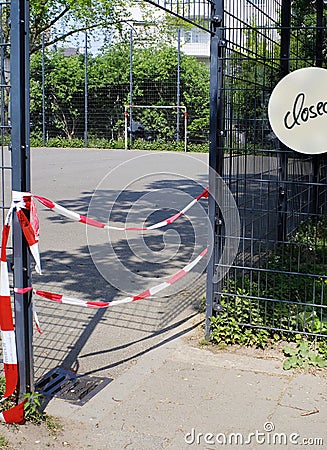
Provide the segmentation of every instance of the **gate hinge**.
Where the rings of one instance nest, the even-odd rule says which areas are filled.
[[[222,23],[223,17],[220,15],[215,15],[211,17],[211,22],[216,25],[218,26]]]
[[[213,311],[216,311],[214,312],[219,313],[223,311],[223,307],[220,302],[220,299],[217,297],[215,297],[213,303],[213,307],[212,305]]]

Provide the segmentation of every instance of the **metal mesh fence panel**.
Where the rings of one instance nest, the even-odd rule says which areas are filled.
[[[85,140],[85,146],[96,146],[109,145],[124,138],[125,128],[124,110],[126,105],[159,106],[182,106],[187,109],[188,117],[187,123],[191,125],[188,131],[188,142],[208,144],[209,100],[209,72],[205,67],[205,63],[197,61],[194,56],[191,62],[194,66],[193,75],[188,67],[189,61],[178,44],[180,37],[176,31],[175,43],[158,46],[157,37],[141,36],[133,32],[121,43],[106,48],[98,53],[94,53],[94,45],[90,36],[81,48],[69,48],[67,43],[61,43],[56,50],[52,48],[43,48],[43,59],[40,52],[32,55],[31,66],[31,115],[32,137],[39,137],[43,131],[44,144],[57,145],[61,139],[68,139],[74,147],[74,139]],[[165,144],[183,142],[185,131],[184,117],[179,109],[150,109],[129,110],[129,147],[141,147],[150,141]],[[201,45],[209,47],[209,39]],[[197,74],[198,69],[204,74],[204,78]],[[184,45],[186,42],[185,33],[182,33]]]
[[[269,97],[274,87],[283,75],[298,68],[322,64],[318,46],[322,28],[316,24],[317,9],[311,4],[310,19],[290,16],[290,25],[286,28],[281,26],[285,3],[279,0],[263,1],[227,1],[224,6],[225,44],[223,63],[224,129],[224,149],[222,159],[222,174],[237,202],[241,221],[241,231],[239,251],[229,274],[223,283],[215,283],[213,291],[213,304],[217,311],[224,311],[232,321],[244,326],[286,332],[303,333],[321,336],[326,335],[327,301],[325,266],[326,250],[325,214],[326,210],[326,157],[302,155],[285,148],[278,140],[270,128],[267,114]],[[219,269],[219,259],[225,230],[223,225],[217,227],[214,250],[215,268]],[[286,31],[289,35],[287,46],[289,57],[283,55],[285,44],[283,35]]]

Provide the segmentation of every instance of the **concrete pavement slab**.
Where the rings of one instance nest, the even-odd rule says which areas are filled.
[[[136,450],[165,449],[178,450],[192,448],[206,449],[237,448],[261,449],[284,448],[290,449],[303,443],[305,438],[316,438],[316,445],[308,448],[323,448],[318,438],[327,443],[326,422],[327,416],[324,402],[326,395],[326,379],[316,374],[294,374],[282,370],[282,358],[256,358],[243,353],[211,352],[204,348],[193,347],[185,337],[180,336],[138,358],[132,366],[82,407],[71,407],[61,400],[53,399],[48,406],[48,412],[77,423],[86,442],[96,449],[131,449]],[[316,414],[309,414],[316,409]]]

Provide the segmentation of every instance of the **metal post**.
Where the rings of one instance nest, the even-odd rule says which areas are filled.
[[[187,129],[187,111],[186,107],[182,108],[184,109],[184,151],[187,152]],[[180,110],[180,108],[177,109]]]
[[[84,143],[86,149],[88,146],[88,35],[86,30],[85,33],[85,52],[84,56],[85,70],[85,118]]]
[[[128,106],[125,106],[124,114],[125,134],[125,150],[129,149],[128,148],[128,114],[127,110]],[[129,109],[131,110],[130,107]]]
[[[316,66],[318,67],[322,67],[324,58],[323,56],[324,34],[324,16],[323,12],[324,8],[324,0],[316,0]]]
[[[4,37],[1,29],[0,38],[0,96],[1,94],[0,101],[0,119],[1,141],[1,146],[5,145],[4,144],[4,137],[5,115],[5,88],[6,84],[5,73],[5,53],[6,47],[4,41]],[[2,202],[1,206],[4,207],[4,181],[2,177]],[[0,8],[0,15],[2,18],[3,12],[3,6],[1,3]]]
[[[30,134],[29,101],[30,97],[29,88],[29,3],[25,0],[11,0],[11,7],[11,119],[12,131],[11,135],[12,153],[12,190],[23,192],[30,191]],[[33,353],[32,340],[33,336],[31,292],[24,294],[15,294],[14,302],[15,314],[15,324],[19,377],[19,399],[23,400],[24,394],[33,390]],[[30,255],[17,218],[14,213],[13,220],[13,252],[14,274],[14,286],[23,288],[31,287]],[[28,211],[24,210],[25,214],[28,215]]]
[[[46,146],[46,125],[45,104],[45,46],[44,31],[42,34],[42,132],[43,146]]]
[[[177,101],[176,103],[178,107],[180,106],[180,75],[181,55],[181,30],[182,29],[178,28],[177,37],[177,58],[178,56],[177,65]],[[179,142],[180,134],[180,109],[181,108],[177,108],[177,114],[176,131],[176,135],[177,143]]]
[[[223,96],[223,69],[224,47],[224,30],[223,26],[224,4],[224,0],[215,0],[212,10],[211,40],[210,53],[210,135],[209,158],[209,193],[215,192],[217,182],[215,174],[222,175],[223,169],[224,143],[224,119]],[[214,299],[214,288],[213,279],[215,271],[215,263],[219,260],[218,249],[220,246],[215,245],[215,238],[212,234],[218,232],[218,215],[217,206],[211,193],[208,200],[208,212],[210,224],[209,235],[209,259],[207,269],[206,313],[206,338],[210,338],[210,318],[213,314],[220,299]]]
[[[129,103],[132,107],[133,103],[133,31],[134,30],[130,29],[130,101]],[[132,109],[130,106],[129,111],[129,117],[130,131],[129,135],[130,139],[130,149],[132,146],[132,139],[133,141],[132,132],[132,124],[133,120]]]
[[[312,160],[312,184],[310,192],[311,198],[311,214],[315,216],[319,215],[320,203],[320,168],[322,159],[322,155],[313,155]],[[324,26],[324,19],[323,14],[324,4],[324,0],[316,0],[316,49],[315,62],[317,67],[322,67],[324,58],[323,56]]]
[[[279,168],[279,188],[278,207],[277,205],[278,212],[277,235],[278,241],[282,242],[286,240],[287,232],[287,190],[288,168],[288,153],[289,149],[280,141]],[[280,78],[282,78],[288,74],[290,69],[290,36],[291,14],[291,2],[288,0],[282,0],[281,11],[281,36],[280,59]]]

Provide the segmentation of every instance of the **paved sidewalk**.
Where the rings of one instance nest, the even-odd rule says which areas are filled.
[[[82,407],[74,406],[62,400],[52,399],[45,411],[61,418],[65,424],[66,445],[75,449],[108,449],[151,450],[168,449],[177,450],[193,448],[206,449],[238,448],[261,449],[324,448],[327,442],[327,406],[326,373],[321,372],[316,374],[304,373],[295,374],[283,371],[281,358],[258,358],[240,353],[220,352],[214,353],[207,349],[193,346],[190,337],[193,331],[183,332],[192,329],[199,317],[187,322],[174,331],[180,337],[169,339],[133,362],[134,364]]]

